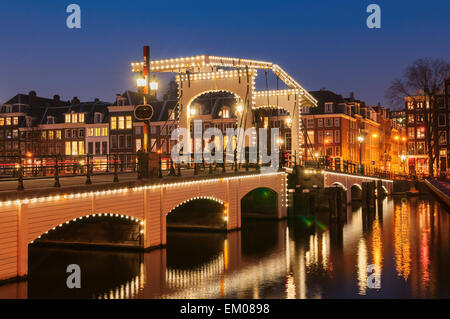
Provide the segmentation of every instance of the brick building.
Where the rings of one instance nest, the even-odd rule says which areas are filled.
[[[340,95],[327,90],[309,92],[318,100],[318,108],[303,108],[302,113],[303,124],[306,132],[306,159],[309,160],[325,156],[332,160],[333,164],[339,167],[344,161],[353,165],[363,165],[370,169],[387,170],[398,173],[402,173],[403,167],[401,156],[404,152],[406,140],[402,128],[389,118],[389,112],[381,106],[368,106],[362,101],[355,99],[352,93],[349,98],[344,98]]]
[[[429,174],[428,168],[429,156],[428,150],[429,146],[426,139],[425,116],[430,111],[430,107],[424,96],[415,96],[411,97],[405,97],[405,110],[406,126],[408,137],[408,164],[410,174],[425,175]],[[450,89],[450,77],[444,81],[442,93],[438,95],[436,101],[438,109],[437,128],[437,145],[433,147],[433,151],[435,158],[435,172],[440,175],[450,175],[449,164],[450,164],[449,153],[449,127],[450,115],[449,111]],[[433,137],[431,146],[435,144]]]

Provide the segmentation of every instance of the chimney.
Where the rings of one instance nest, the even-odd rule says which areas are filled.
[[[53,104],[54,106],[58,106],[60,103],[60,96],[57,94],[56,93],[53,97]]]
[[[79,104],[80,102],[80,101],[76,96],[74,97],[73,98],[71,102],[72,106],[74,104]]]
[[[352,102],[353,101],[355,100],[354,96],[354,92],[350,92],[350,94],[349,98]]]
[[[99,98],[95,98],[94,101],[94,103],[98,103],[99,102]]]
[[[35,106],[36,104],[36,95],[37,97],[36,91],[32,90],[33,91],[30,91],[28,95],[29,97],[29,105],[31,106]]]

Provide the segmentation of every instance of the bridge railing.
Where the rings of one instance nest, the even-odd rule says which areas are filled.
[[[57,175],[62,176],[70,176],[85,175],[89,172],[92,175],[112,173],[116,167],[119,172],[136,172],[137,167],[136,154],[122,153],[101,155],[43,155],[30,157],[26,156],[16,156],[12,157],[6,156],[0,156],[0,180],[16,178],[21,174],[23,179],[32,178],[36,178],[49,177]]]
[[[398,177],[401,175],[394,174],[390,171],[380,169],[371,165],[362,164],[356,163],[349,161],[342,161],[339,159],[331,160],[324,157],[320,157],[315,160],[310,160],[301,162],[300,166],[308,169],[312,169],[325,170],[333,172],[349,174],[379,178],[389,179],[393,179],[394,177]]]
[[[26,156],[22,156],[8,157],[4,156],[0,157],[0,181],[17,181],[17,190],[24,190],[24,181],[36,179],[51,178],[55,180],[54,187],[60,187],[60,178],[68,177],[85,176],[85,184],[92,184],[91,177],[97,175],[105,175],[110,174],[114,175],[113,182],[119,182],[119,174],[124,173],[136,173],[136,178],[141,179],[142,172],[139,160],[141,154],[121,153],[104,155],[47,155],[30,157]],[[203,161],[197,164],[191,163],[176,164],[171,160],[169,155],[160,155],[158,161],[158,178],[189,175],[220,174],[247,171],[259,171],[260,167],[258,164],[252,164],[248,162],[242,163],[233,162],[229,163],[218,163],[214,162],[210,163]]]

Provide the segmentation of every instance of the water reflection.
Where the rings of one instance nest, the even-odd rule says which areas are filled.
[[[244,222],[242,231],[229,233],[169,233],[167,248],[141,253],[95,252],[40,248],[32,253],[30,277],[28,283],[28,297],[81,297],[106,299],[115,298],[325,298],[348,297],[450,297],[450,279],[448,273],[450,266],[450,216],[433,198],[396,198],[380,202],[375,213],[366,214],[359,206],[349,207],[346,223],[330,223],[327,214],[300,215],[292,220],[279,222]],[[69,263],[79,263],[83,271],[82,290],[76,291],[65,288],[65,265]],[[368,267],[372,264],[376,265],[381,279],[381,287],[377,289],[370,288]],[[0,286],[0,297],[15,289],[8,286]]]
[[[395,259],[397,275],[407,281],[409,277],[411,270],[411,258],[410,225],[410,220],[408,212],[407,202],[406,199],[395,205],[394,212],[394,237]]]

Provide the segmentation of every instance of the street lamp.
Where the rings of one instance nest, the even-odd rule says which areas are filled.
[[[290,127],[292,122],[291,118],[287,118],[285,121],[288,127]]]
[[[144,77],[140,76],[136,78],[136,81],[138,89],[141,92],[145,88],[146,82]]]
[[[155,78],[153,74],[152,79],[149,85],[150,85],[150,89],[152,93],[152,95],[155,94],[158,89],[159,84],[158,83]]]
[[[237,105],[236,109],[239,114],[243,112],[243,108],[242,104],[238,104],[240,105]]]
[[[281,148],[281,146],[284,142],[282,138],[278,138],[277,141],[278,144]]]

